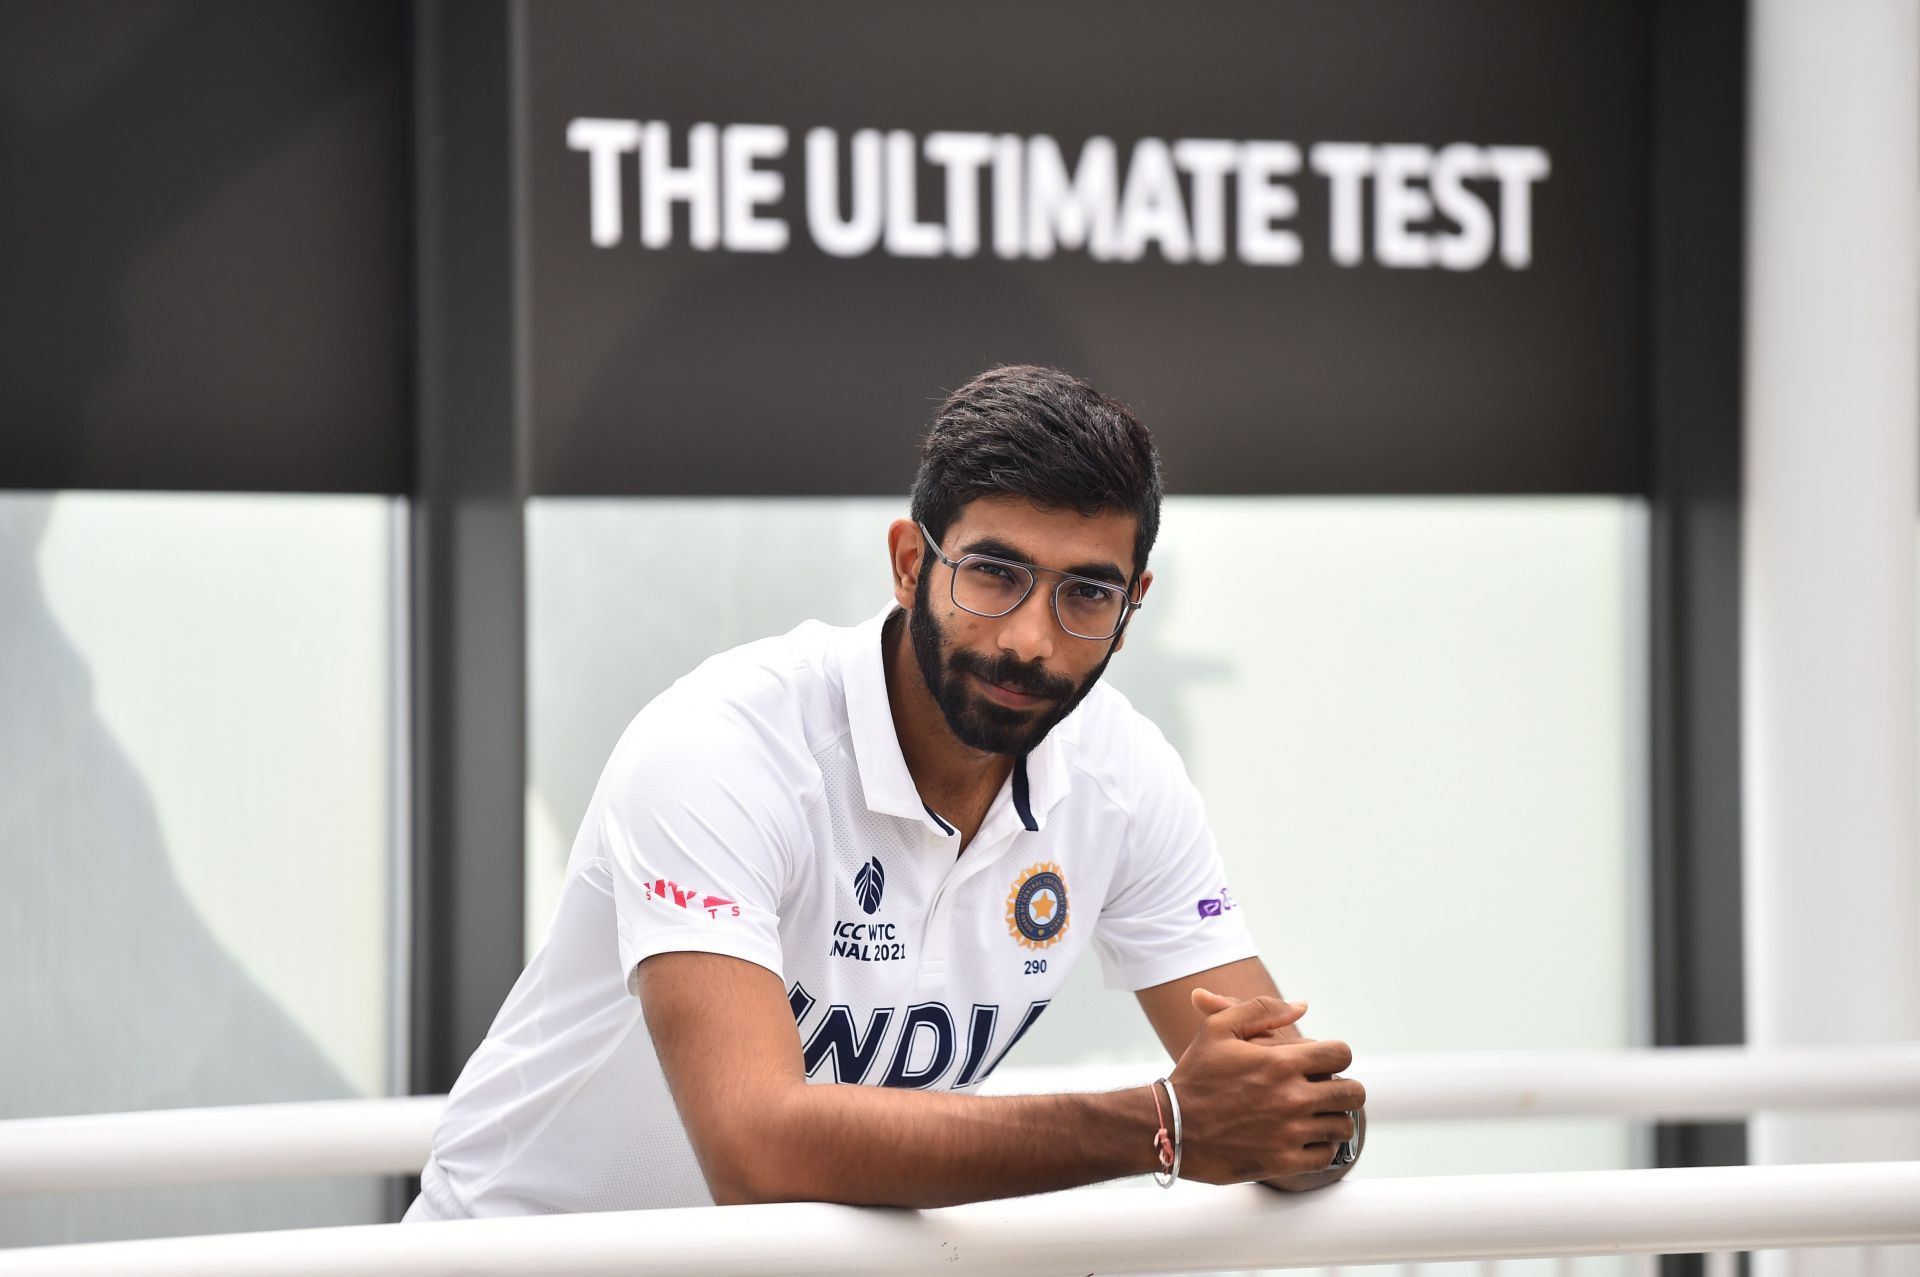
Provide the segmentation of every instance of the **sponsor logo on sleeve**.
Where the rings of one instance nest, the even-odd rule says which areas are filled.
[[[1069,917],[1067,888],[1060,866],[1049,861],[1028,867],[1015,879],[1007,901],[1007,921],[1010,933],[1018,944],[1028,949],[1043,949],[1057,942],[1067,929]]]
[[[709,918],[740,917],[741,906],[730,899],[706,893],[696,888],[686,887],[666,879],[659,879],[644,885],[647,900],[656,901],[694,913],[705,913]]]
[[[1222,887],[1218,896],[1200,899],[1197,903],[1198,916],[1202,919],[1218,917],[1237,907],[1237,902],[1233,900],[1227,888]]]

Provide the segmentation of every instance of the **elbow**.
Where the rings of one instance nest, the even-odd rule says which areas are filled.
[[[802,1151],[807,1143],[797,1138],[785,1123],[773,1119],[777,1105],[767,1105],[752,1120],[730,1119],[725,1130],[708,1132],[696,1145],[700,1166],[715,1205],[745,1205],[820,1199],[819,1185],[809,1186]]]
[[[830,1201],[836,1199],[824,1184],[805,1185],[781,1151],[763,1144],[756,1150],[726,1160],[725,1164],[709,1169],[703,1162],[703,1170],[711,1197],[716,1205],[749,1205],[804,1201]]]
[[[780,1181],[771,1164],[776,1160],[764,1148],[757,1154],[731,1155],[712,1164],[703,1159],[702,1168],[710,1195],[716,1205],[751,1205],[798,1200]]]
[[[707,1179],[708,1189],[715,1205],[720,1206],[764,1204],[779,1199],[761,1195],[743,1181],[732,1177],[725,1177],[708,1174]]]

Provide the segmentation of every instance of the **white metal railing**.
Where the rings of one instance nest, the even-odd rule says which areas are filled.
[[[0,1122],[0,1196],[40,1193],[351,1175],[414,1174],[424,1165],[445,1096],[394,1099],[339,1100],[106,1114]]]
[[[1739,1047],[1671,1048],[1634,1050],[1432,1054],[1359,1058],[1349,1072],[1367,1085],[1369,1119],[1381,1121],[1485,1119],[1532,1117],[1614,1117],[1648,1121],[1740,1120],[1756,1112],[1920,1106],[1920,1042],[1827,1047],[1755,1049]],[[1008,1092],[1114,1088],[1140,1084],[1153,1065],[1129,1064],[998,1071],[989,1081],[989,1090]]]
[[[660,1271],[704,1277],[761,1277],[765,1274],[958,1274],[1175,1273],[1467,1259],[1885,1244],[1920,1241],[1920,1162],[1445,1177],[1347,1182],[1311,1195],[1287,1196],[1248,1186],[1216,1190],[1184,1185],[1169,1193],[1072,1192],[920,1212],[798,1204],[512,1218],[436,1224],[382,1225],[0,1250],[0,1277],[256,1277],[479,1275],[537,1272],[553,1277]]]
[[[1401,1056],[1359,1060],[1352,1071],[1367,1083],[1372,1121],[1598,1116],[1670,1121],[1742,1118],[1753,1112],[1832,1108],[1920,1107],[1920,1043],[1759,1051],[1736,1048],[1677,1048],[1637,1051]],[[0,1195],[333,1175],[414,1173],[423,1165],[444,1096],[93,1115],[0,1122]],[[1060,1070],[1007,1069],[995,1074],[989,1089],[999,1092],[1099,1089],[1139,1084],[1157,1066],[1143,1063],[1083,1066]]]

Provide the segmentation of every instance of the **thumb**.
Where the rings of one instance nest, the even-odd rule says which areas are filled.
[[[1252,1039],[1270,1031],[1294,1024],[1307,1012],[1306,1002],[1287,1002],[1275,997],[1265,995],[1231,1004],[1215,1014],[1223,1027],[1237,1037],[1244,1039]]]
[[[1190,993],[1190,1001],[1195,1010],[1204,1015],[1213,1015],[1239,1004],[1241,999],[1219,994],[1201,987],[1195,987]]]

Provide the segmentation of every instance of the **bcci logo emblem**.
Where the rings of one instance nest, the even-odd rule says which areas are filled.
[[[1042,863],[1028,868],[1016,880],[1007,901],[1007,919],[1010,932],[1021,946],[1033,949],[1045,948],[1056,942],[1068,926],[1068,902],[1066,885],[1058,864]]]

